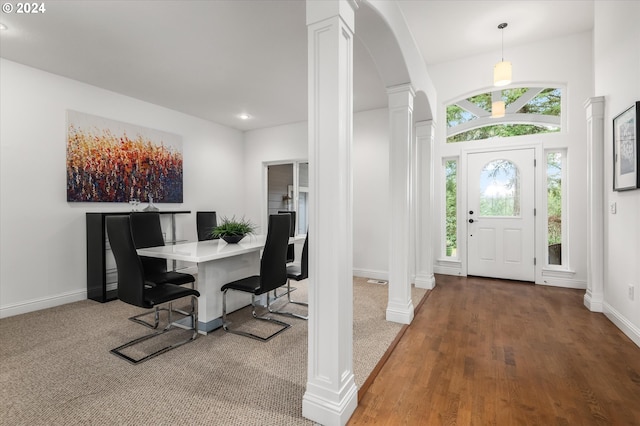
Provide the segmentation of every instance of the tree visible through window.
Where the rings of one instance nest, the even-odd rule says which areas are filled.
[[[562,152],[549,152],[547,155],[547,213],[548,265],[562,265],[562,160]]]
[[[457,160],[447,160],[445,163],[445,207],[446,226],[445,235],[446,241],[445,246],[446,252],[446,256],[452,257],[457,255],[457,170]]]
[[[480,176],[480,216],[485,216],[502,217],[509,216],[511,217],[520,215],[520,175],[517,166],[513,163],[507,160],[495,160],[485,165]]]
[[[499,90],[480,94],[456,102],[447,106],[447,143],[451,143],[486,139],[496,137],[507,137],[560,131],[560,123],[562,92],[560,88],[533,88],[528,87]],[[504,117],[498,118],[491,118],[491,106],[493,100],[504,100],[506,107],[506,113]]]

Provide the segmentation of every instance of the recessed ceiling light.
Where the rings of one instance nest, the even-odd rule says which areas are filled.
[[[0,23],[0,30],[8,30],[8,27],[4,24]]]
[[[239,113],[238,117],[243,120],[247,120],[251,118],[252,117],[248,114],[244,113],[240,114]]]

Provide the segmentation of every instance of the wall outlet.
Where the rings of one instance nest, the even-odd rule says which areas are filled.
[[[628,289],[628,296],[630,300],[634,300],[634,292],[635,288],[633,284],[629,284]]]
[[[616,214],[617,207],[615,202],[611,202],[609,206],[611,215],[612,214]]]

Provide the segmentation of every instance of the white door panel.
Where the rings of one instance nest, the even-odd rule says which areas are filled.
[[[535,175],[534,160],[535,156],[534,149],[514,150],[468,154],[467,192],[468,274],[472,275],[528,281],[534,281],[535,276],[534,255],[534,207],[535,193],[534,189]]]

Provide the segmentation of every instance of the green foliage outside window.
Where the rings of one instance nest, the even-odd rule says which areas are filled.
[[[562,154],[558,152],[552,152],[547,154],[547,202],[548,224],[548,245],[558,244],[562,243],[562,183],[561,179],[562,173]]]
[[[519,172],[515,164],[507,160],[495,160],[488,164],[483,168],[480,180],[481,189],[480,192],[480,216],[491,217],[495,217],[516,216],[520,215],[520,179]],[[501,189],[500,193],[488,194],[486,192],[488,183]]]
[[[455,256],[457,249],[457,161],[453,160],[445,161],[445,187],[446,221],[446,256]]]

